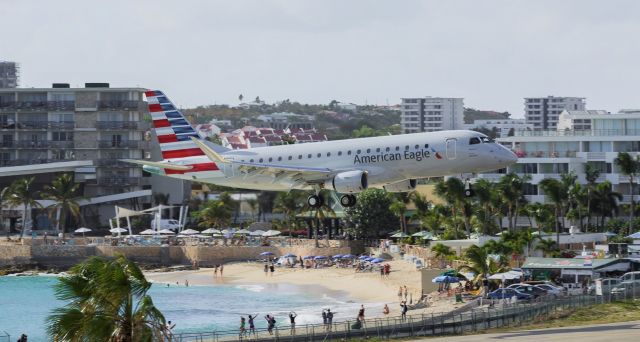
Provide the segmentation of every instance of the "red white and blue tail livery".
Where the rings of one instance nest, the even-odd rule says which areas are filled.
[[[496,170],[516,162],[517,158],[514,153],[478,132],[461,130],[421,133],[263,147],[240,150],[231,150],[201,139],[189,122],[162,92],[157,90],[145,92],[154,129],[162,155],[162,161],[126,160],[143,166],[145,171],[166,176],[237,188],[278,191],[288,191],[292,189],[315,190],[316,194],[309,197],[308,203],[313,206],[321,205],[323,201],[319,194],[319,189],[329,189],[344,194],[339,200],[344,207],[356,204],[354,194],[370,187],[381,188],[391,192],[401,192],[412,191],[416,185],[416,179]]]

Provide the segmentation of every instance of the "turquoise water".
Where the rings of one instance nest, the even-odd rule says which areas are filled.
[[[163,284],[154,284],[149,292],[158,308],[162,311],[166,319],[176,323],[175,333],[188,332],[221,331],[238,329],[240,315],[258,314],[257,327],[266,327],[266,322],[262,317],[268,313],[276,315],[277,325],[288,325],[287,315],[291,311],[298,313],[297,324],[321,323],[320,315],[323,308],[330,307],[336,313],[334,321],[345,320],[355,317],[360,303],[351,303],[341,300],[341,294],[314,287],[301,287],[279,284],[252,285],[174,286],[167,287]],[[11,335],[12,340],[16,340],[20,334],[25,333],[29,336],[29,341],[46,341],[45,322],[51,310],[65,304],[55,299],[52,286],[57,281],[55,276],[5,276],[0,278],[0,337],[4,330]]]

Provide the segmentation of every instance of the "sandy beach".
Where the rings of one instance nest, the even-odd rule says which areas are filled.
[[[420,274],[410,263],[399,261],[389,261],[392,271],[388,278],[382,278],[378,272],[371,272],[357,273],[352,269],[334,268],[308,269],[276,267],[275,274],[266,276],[263,270],[264,264],[255,262],[235,263],[225,265],[223,277],[214,277],[214,272],[212,268],[202,268],[195,271],[151,272],[144,273],[150,281],[164,283],[184,285],[186,279],[192,285],[207,285],[224,284],[252,286],[257,285],[269,288],[276,286],[290,286],[315,292],[319,288],[326,289],[341,297],[357,303],[374,303],[380,306],[388,304],[391,310],[391,315],[399,315],[399,305],[398,290],[400,286],[407,286],[410,296],[415,302],[421,295]],[[412,310],[411,314],[420,313],[445,312],[457,307],[449,297],[440,298],[436,296],[431,307],[419,310]]]

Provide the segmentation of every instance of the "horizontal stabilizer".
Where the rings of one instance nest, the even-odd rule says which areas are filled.
[[[193,137],[191,137],[191,139],[202,151],[211,161],[224,163],[228,163],[228,161],[222,156],[217,152],[215,151],[201,140],[199,140]]]
[[[172,170],[183,171],[191,170],[194,167],[190,166],[182,165],[168,163],[164,162],[159,162],[147,161],[128,159],[122,159],[122,161],[135,164],[146,166],[158,167],[159,168]]]

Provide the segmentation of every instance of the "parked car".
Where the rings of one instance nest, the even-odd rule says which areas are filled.
[[[164,229],[168,229],[177,232],[181,225],[178,221],[179,220],[171,219],[161,219],[160,222],[160,230]],[[156,225],[156,221],[154,218],[151,222],[151,226],[155,229]]]
[[[561,287],[554,286],[549,284],[542,284],[538,285],[534,285],[548,292],[547,293],[555,296],[559,296],[563,294],[564,293],[564,289]]]
[[[506,299],[511,298],[515,296],[519,300],[529,300],[534,299],[532,295],[516,290],[512,288],[502,288],[489,293],[488,296],[491,299]]]
[[[605,279],[601,279],[602,283],[602,294],[605,295],[612,291],[612,290],[620,284],[620,279],[618,278],[603,278]],[[592,295],[595,295],[595,291],[596,287],[595,282],[588,287],[588,293]]]
[[[547,291],[537,286],[526,284],[514,284],[507,287],[530,295],[532,295],[534,299],[535,298],[546,295]]]

